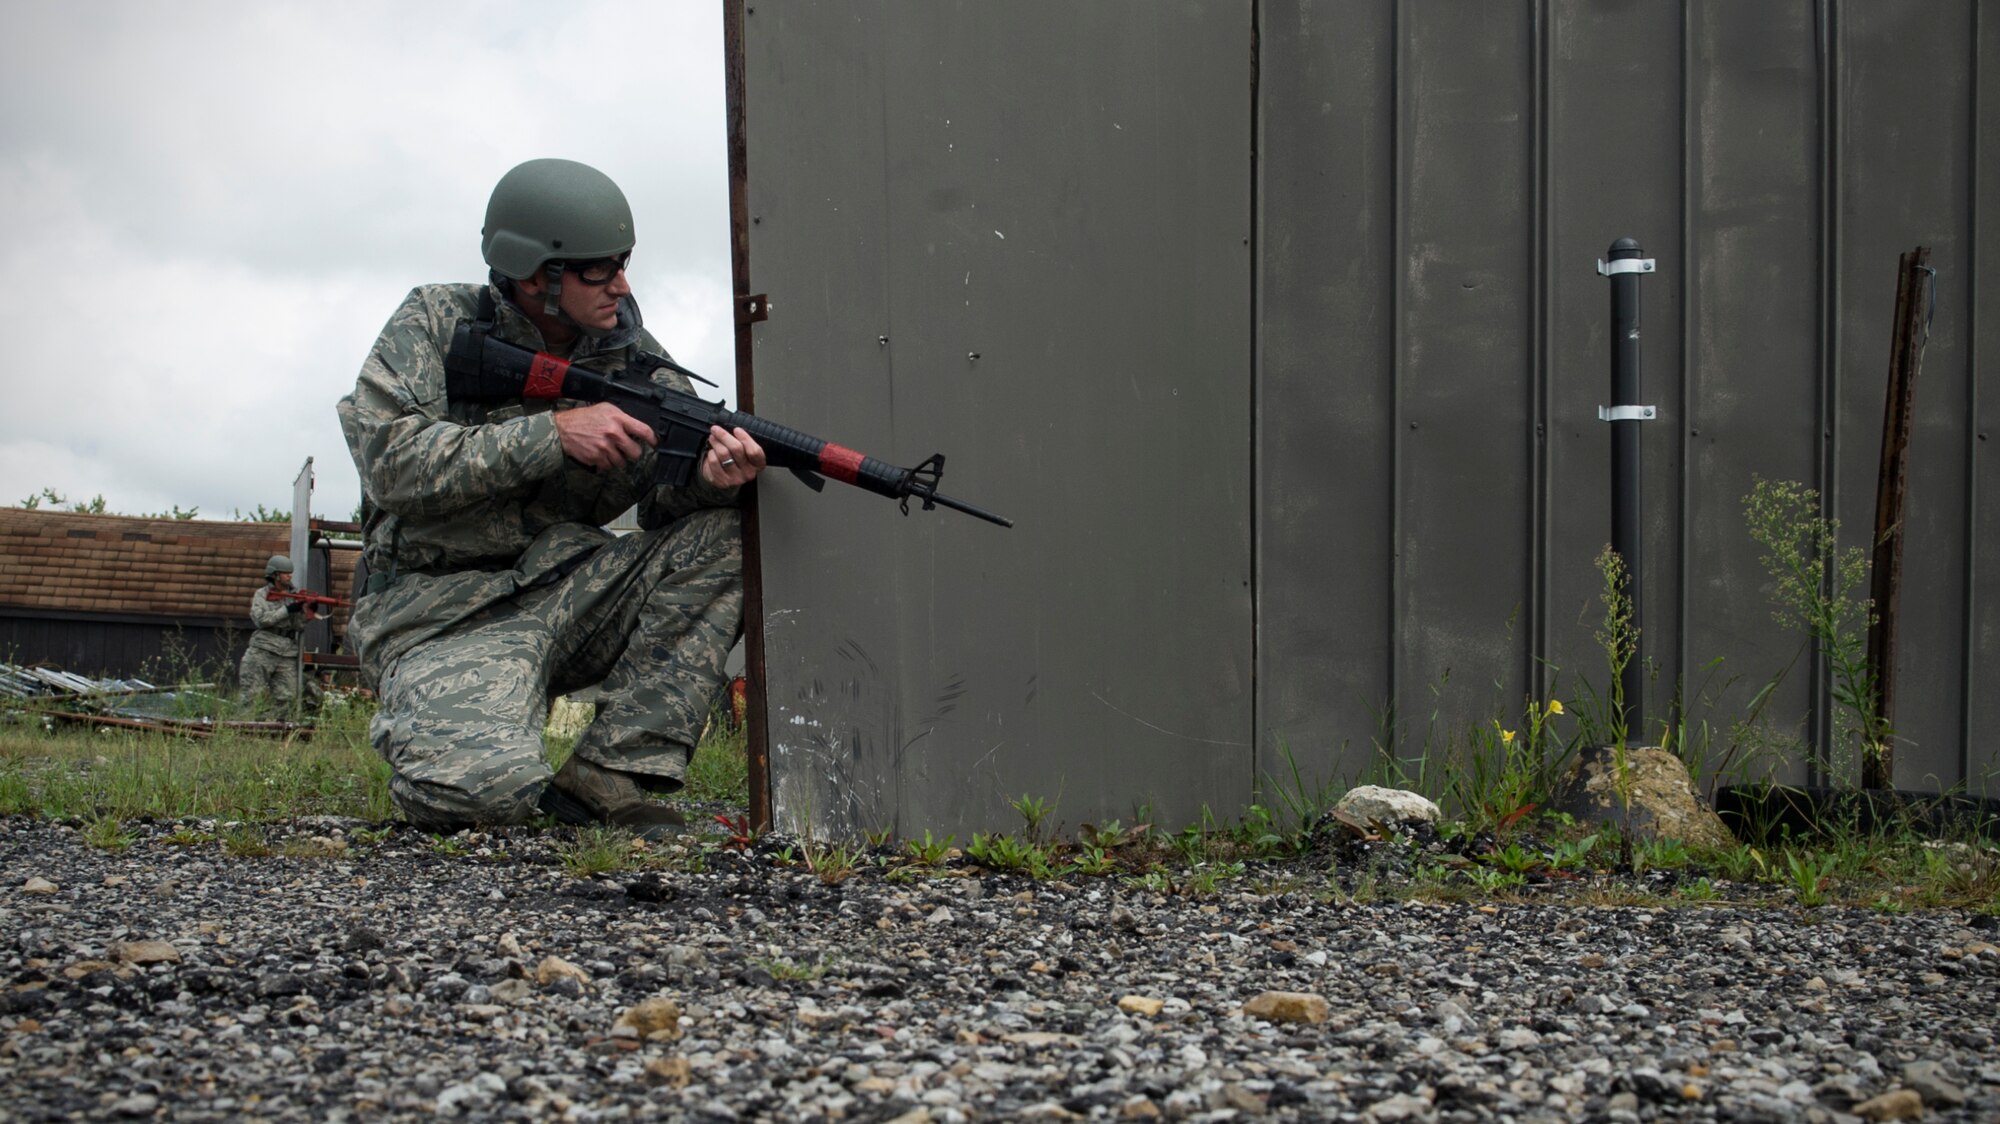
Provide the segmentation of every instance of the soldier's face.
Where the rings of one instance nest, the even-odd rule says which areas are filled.
[[[560,299],[561,308],[577,323],[589,329],[607,331],[617,326],[617,309],[619,300],[632,292],[624,273],[621,269],[608,283],[595,286],[580,283],[574,275],[566,276]]]
[[[289,572],[277,571],[272,576],[273,582],[278,589],[287,589],[291,588],[292,582],[292,576]]]

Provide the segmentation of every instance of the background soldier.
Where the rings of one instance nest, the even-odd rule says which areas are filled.
[[[684,820],[647,794],[678,790],[741,626],[741,549],[736,492],[765,465],[764,452],[745,431],[712,428],[697,480],[681,490],[655,487],[651,429],[609,404],[464,404],[447,398],[444,359],[461,322],[489,325],[493,336],[616,375],[642,352],[666,354],[643,326],[623,270],[635,243],[631,212],[623,193],[601,172],[573,161],[543,159],[509,170],[492,192],[482,233],[487,285],[421,285],[391,317],[338,411],[362,483],[368,586],[357,591],[348,634],[379,694],[370,740],[392,767],[391,796],[414,825],[440,832],[478,823],[519,823],[542,811],[568,822],[606,822],[658,836]],[[553,778],[544,760],[542,738],[550,697],[600,684],[596,716]],[[601,527],[637,502],[642,531],[618,539]],[[661,367],[653,379],[685,392],[687,380]]]
[[[266,583],[253,594],[249,613],[256,630],[248,643],[239,668],[239,680],[246,697],[264,699],[281,711],[291,711],[296,700],[302,699],[306,713],[316,713],[322,696],[316,676],[302,674],[299,664],[300,636],[312,615],[303,603],[285,598],[272,599],[270,593],[292,590],[293,563],[286,555],[272,555],[265,570]],[[303,695],[296,696],[295,688],[302,685]]]

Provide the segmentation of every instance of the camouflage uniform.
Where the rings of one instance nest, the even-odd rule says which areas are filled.
[[[653,792],[678,790],[742,622],[741,544],[735,492],[696,481],[681,490],[653,486],[654,453],[620,469],[594,470],[564,457],[548,402],[491,405],[447,401],[443,359],[458,323],[476,317],[482,286],[436,285],[414,289],[382,332],[338,414],[363,484],[369,590],[358,591],[348,634],[380,696],[370,740],[393,768],[391,795],[412,822],[433,831],[478,823],[518,823],[532,816],[549,777],[541,737],[551,697],[601,683],[596,719],[578,739],[574,754],[585,761],[635,777]],[[618,328],[601,337],[579,336],[567,358],[590,369],[615,375],[641,351],[663,354],[629,299],[621,303]],[[494,337],[548,351],[537,328],[496,289]],[[619,539],[601,527],[637,502],[642,531]],[[661,368],[655,380],[686,391],[686,379]]]
[[[239,667],[239,681],[246,696],[264,695],[277,708],[289,710],[294,702],[296,684],[303,684],[305,706],[309,710],[317,710],[320,698],[319,685],[311,676],[301,676],[299,669],[300,636],[306,624],[304,613],[291,611],[292,602],[267,598],[267,592],[278,587],[269,582],[254,593],[250,605],[250,618],[257,629],[249,641]]]

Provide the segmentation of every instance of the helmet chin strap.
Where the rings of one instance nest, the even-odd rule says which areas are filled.
[[[551,262],[544,266],[544,276],[547,283],[544,291],[543,314],[556,317],[572,326],[577,326],[560,306],[562,286],[563,265],[559,262]]]
[[[543,313],[556,319],[560,323],[584,336],[599,339],[609,334],[609,330],[593,328],[579,323],[560,306],[564,268],[560,262],[552,262],[544,267],[544,276],[547,282],[544,292]]]

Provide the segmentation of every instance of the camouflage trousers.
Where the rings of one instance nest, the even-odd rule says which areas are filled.
[[[322,691],[317,680],[311,673],[301,674],[296,656],[283,656],[252,646],[246,649],[239,666],[239,679],[243,695],[249,699],[263,698],[274,709],[280,712],[291,711],[295,698],[295,687],[303,691],[300,698],[307,713],[317,712]]]
[[[414,825],[439,832],[474,824],[522,823],[532,817],[550,775],[541,741],[551,698],[598,684],[597,716],[580,736],[573,752],[589,762],[630,774],[652,791],[678,790],[713,701],[724,683],[724,663],[741,630],[742,552],[738,512],[709,508],[661,528],[615,539],[556,581],[525,590],[407,651],[382,674],[370,741],[392,767],[391,798]]]

